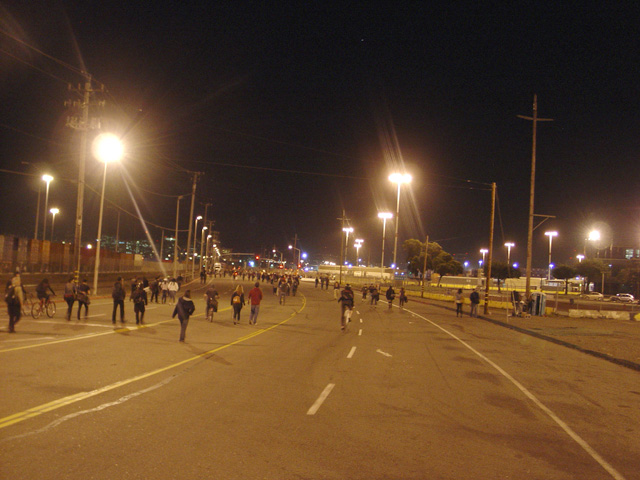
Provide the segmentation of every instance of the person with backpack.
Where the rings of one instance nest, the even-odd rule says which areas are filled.
[[[88,306],[90,303],[89,295],[90,291],[90,288],[87,282],[87,279],[83,279],[81,283],[76,290],[77,294],[78,308],[77,315],[77,319],[80,320],[82,307],[85,306],[85,319],[88,315]]]
[[[118,277],[117,281],[115,283],[112,291],[113,305],[112,320],[112,324],[115,325],[116,323],[116,311],[119,305],[120,309],[120,319],[121,323],[125,323],[124,316],[124,307],[125,291],[122,285],[122,277]]]
[[[218,301],[219,295],[216,289],[215,290],[215,285],[211,284],[204,294],[204,296],[206,307],[206,316],[209,322],[212,322],[214,313],[218,311]]]
[[[9,333],[15,333],[15,326],[21,318],[22,313],[21,311],[24,298],[24,289],[22,286],[21,280],[19,272],[16,272],[12,278],[7,283],[5,294],[5,302],[7,303],[7,307],[9,318]]]
[[[193,302],[190,297],[190,290],[186,290],[183,296],[179,298],[172,315],[172,319],[178,316],[181,325],[181,329],[179,341],[184,343],[185,339],[185,336],[190,316],[195,312],[195,306]]]
[[[354,306],[354,293],[349,284],[348,283],[342,291],[341,295],[338,301],[341,305],[341,330],[345,330],[346,326],[350,321],[351,314]]]
[[[385,294],[388,303],[388,307],[390,311],[392,308],[392,303],[395,298],[395,291],[392,286],[393,285],[390,285]]]
[[[136,324],[142,325],[144,324],[143,320],[145,311],[145,307],[148,303],[147,293],[144,288],[142,283],[139,283],[136,288],[133,294],[134,309],[136,318]]]
[[[63,297],[68,306],[66,317],[67,321],[70,321],[73,305],[76,299],[76,285],[75,280],[72,275],[68,280],[68,281],[65,285],[65,289]]]
[[[231,300],[231,305],[233,309],[233,321],[234,325],[240,322],[240,311],[245,303],[242,285],[238,285],[232,295]]]

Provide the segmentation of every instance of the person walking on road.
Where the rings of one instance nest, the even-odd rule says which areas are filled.
[[[240,323],[240,314],[241,310],[245,303],[244,295],[242,286],[238,285],[232,295],[231,300],[231,305],[233,309],[233,321],[234,325]]]
[[[404,304],[408,301],[408,296],[407,298],[406,292],[404,287],[402,287],[400,288],[399,297],[399,303],[400,309],[403,309],[404,308]]]
[[[339,298],[341,293],[340,290],[340,283],[336,280],[334,283],[333,287],[334,289],[334,299],[338,299]]]
[[[144,320],[143,322],[146,306],[148,303],[147,293],[144,288],[143,284],[139,283],[133,295],[134,308],[136,319],[136,325],[144,325]]]
[[[477,290],[477,288],[474,288],[470,295],[470,316],[473,317],[477,317],[478,315],[478,306],[480,302],[480,296]]]
[[[454,296],[454,300],[456,305],[456,317],[460,316],[460,317],[464,314],[462,313],[463,297],[463,291],[460,287]]]
[[[207,320],[212,323],[214,313],[218,311],[218,300],[219,296],[217,290],[215,290],[215,285],[211,284],[209,288],[206,291],[204,295],[206,307],[207,308],[206,313]]]
[[[349,284],[348,283],[342,291],[338,302],[341,303],[341,330],[345,330],[347,323],[349,323],[352,312],[354,305],[354,293]]]
[[[5,294],[5,302],[7,303],[7,307],[9,319],[9,333],[15,333],[15,326],[21,318],[22,312],[22,305],[24,301],[25,292],[21,282],[20,273],[16,272],[12,278],[7,284]]]
[[[66,316],[66,320],[70,321],[73,305],[76,299],[76,286],[74,276],[70,276],[68,281],[65,285],[65,289],[63,297],[68,307]]]
[[[190,290],[186,290],[183,296],[179,298],[172,315],[172,319],[178,316],[181,326],[179,342],[185,342],[185,336],[190,316],[195,312],[195,306],[193,302],[190,297]]]
[[[392,303],[395,298],[395,291],[392,286],[393,285],[390,285],[385,294],[388,304],[388,309],[391,310],[392,308]]]
[[[248,295],[250,302],[250,311],[249,324],[256,325],[261,301],[263,297],[259,282],[256,282],[254,288],[250,290]]]
[[[125,324],[124,315],[124,307],[125,291],[122,285],[122,277],[118,277],[117,281],[115,283],[112,291],[113,305],[112,320],[112,324],[115,325],[116,323],[116,311],[119,305],[120,309],[120,322]]]
[[[82,307],[84,306],[85,310],[85,320],[88,316],[88,306],[90,303],[89,295],[90,293],[90,288],[87,282],[86,277],[77,288],[77,296],[78,306],[77,315],[77,319],[80,320]]]

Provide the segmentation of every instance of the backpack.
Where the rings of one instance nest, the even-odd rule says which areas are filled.
[[[5,302],[6,302],[8,306],[14,306],[19,303],[19,300],[16,294],[15,290],[15,286],[11,285],[9,286],[8,286],[5,292]]]
[[[233,297],[232,302],[234,304],[239,304],[241,303],[241,299],[240,295],[237,295]]]

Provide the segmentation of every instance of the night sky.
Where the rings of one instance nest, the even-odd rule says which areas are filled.
[[[103,130],[119,134],[125,142],[126,155],[120,166],[108,166],[106,199],[133,213],[128,184],[145,219],[168,230],[175,228],[176,195],[191,193],[191,171],[204,172],[197,186],[196,215],[203,214],[206,202],[224,248],[257,253],[274,246],[283,251],[297,234],[301,248],[312,256],[339,253],[342,209],[358,237],[365,239],[361,257],[379,263],[382,233],[378,210],[396,211],[396,188],[386,179],[393,170],[406,169],[415,179],[401,196],[400,239],[431,237],[460,260],[478,261],[479,249],[489,244],[490,182],[497,182],[498,200],[495,233],[496,260],[506,260],[505,240],[516,242],[511,259],[525,263],[533,124],[516,116],[532,116],[533,95],[538,94],[538,116],[555,120],[538,124],[536,214],[557,216],[534,231],[534,267],[547,265],[548,240],[543,231],[558,230],[554,245],[554,263],[569,262],[583,250],[587,231],[597,224],[606,234],[603,243],[639,247],[640,234],[638,184],[640,144],[639,7],[619,7],[579,8],[538,1],[525,9],[517,3],[486,7],[484,2],[401,2],[327,3],[211,2],[31,2],[0,2],[0,202],[0,233],[33,236],[39,178],[46,171],[57,178],[51,185],[49,205],[61,208],[55,224],[56,240],[73,239],[79,135],[64,124],[69,113],[63,102],[74,97],[66,85],[83,83],[82,70],[105,86],[106,107],[92,111],[101,118]],[[96,236],[102,164],[88,157],[83,240],[89,242]],[[143,238],[140,221],[121,216],[121,237]],[[103,234],[115,235],[116,212],[107,208]],[[188,228],[189,200],[181,202],[180,228]],[[392,256],[394,222],[387,222],[387,260]],[[158,241],[159,228],[149,228]]]

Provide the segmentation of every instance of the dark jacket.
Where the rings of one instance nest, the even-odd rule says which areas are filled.
[[[177,315],[181,321],[189,318],[193,314],[195,310],[195,306],[192,300],[183,296],[179,298],[171,318],[175,318]]]
[[[389,300],[393,300],[395,297],[395,292],[393,288],[391,287],[389,287],[385,294],[388,301]]]
[[[112,293],[112,298],[115,300],[124,300],[125,298],[125,292],[122,286],[122,282],[115,282],[114,287]]]
[[[342,302],[343,306],[345,306],[351,308],[354,306],[354,294],[351,288],[350,287],[346,287],[341,293],[341,295],[339,299],[338,298],[338,302]]]

